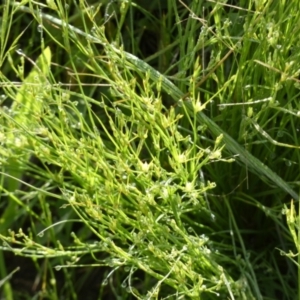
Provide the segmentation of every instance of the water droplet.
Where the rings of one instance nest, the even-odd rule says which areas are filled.
[[[39,237],[43,237],[44,236],[44,232],[43,231],[39,233],[38,234]]]
[[[280,130],[279,130],[277,134],[277,137],[283,137],[284,135],[284,131]]]
[[[37,30],[38,32],[42,33],[43,31],[43,26],[42,25],[38,25]]]
[[[92,15],[95,13],[95,8],[92,4],[92,6],[90,6],[90,11]]]
[[[189,227],[188,230],[188,232],[191,232],[189,233],[193,232],[193,228],[191,227]]]
[[[97,31],[96,32],[96,27],[92,27],[91,32],[91,34],[95,35]]]
[[[126,282],[124,280],[123,283],[121,285],[122,288],[126,288],[127,286]]]
[[[56,266],[54,267],[56,271],[60,271],[62,267],[60,266]]]
[[[211,214],[211,218],[213,222],[215,222],[216,218],[214,214],[212,212]]]
[[[65,4],[65,9],[68,10],[69,10],[69,6],[70,8],[69,4]]]
[[[104,281],[103,279],[102,285],[105,286],[108,284],[108,280],[106,278]]]
[[[20,55],[24,55],[23,50],[22,49],[18,49],[17,48],[16,53]]]
[[[289,160],[286,160],[285,162],[286,166],[290,167],[292,164],[293,163]]]

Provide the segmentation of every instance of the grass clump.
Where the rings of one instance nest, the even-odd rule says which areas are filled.
[[[297,4],[266,1],[231,3],[168,0],[149,3],[142,1],[101,2],[90,5],[83,1],[66,3],[50,1],[45,5],[30,1],[20,3],[8,1],[2,7],[1,60],[1,161],[1,274],[4,298],[17,300],[25,289],[28,296],[76,299],[88,294],[91,298],[143,299],[294,299],[297,288],[297,266],[289,257],[298,241],[295,208],[287,209],[291,197],[297,202],[299,152],[298,133],[298,78],[297,25],[291,26],[298,15]],[[27,263],[32,271],[23,284],[19,284]],[[24,22],[29,20],[29,25],[24,30]],[[289,217],[286,225],[283,213]]]

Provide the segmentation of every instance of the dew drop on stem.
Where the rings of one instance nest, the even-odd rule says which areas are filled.
[[[283,137],[284,136],[284,132],[281,130],[279,130],[277,134],[277,137]]]
[[[293,163],[289,160],[286,160],[285,163],[287,167],[290,167],[292,164]]]
[[[40,232],[38,235],[39,237],[43,237],[44,236],[44,232]]]
[[[216,219],[216,218],[214,214],[212,212],[211,215],[211,219],[214,223]]]
[[[125,272],[129,272],[131,268],[128,266],[124,268],[124,270]]]
[[[17,54],[22,55],[24,54],[23,50],[21,49],[17,49],[16,52]]]
[[[106,278],[104,281],[103,279],[102,285],[105,286],[108,284],[108,280]]]
[[[38,25],[37,27],[37,31],[41,33],[43,32],[43,26],[42,25]]]

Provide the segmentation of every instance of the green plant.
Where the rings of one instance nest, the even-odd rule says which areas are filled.
[[[291,26],[298,15],[297,3],[253,1],[233,5],[214,2],[167,0],[163,5],[159,0],[147,5],[142,1],[109,1],[88,6],[84,1],[68,3],[49,1],[47,7],[33,1],[7,2],[2,8],[1,57],[1,83],[4,92],[1,107],[1,210],[2,266],[0,270],[6,299],[12,299],[16,292],[3,262],[7,251],[32,259],[39,275],[40,286],[35,294],[53,299],[64,297],[75,299],[83,292],[93,270],[103,270],[92,297],[104,297],[150,299],[216,299],[294,299],[296,267],[275,248],[286,252],[292,245],[281,212],[287,196],[297,201],[299,151],[298,134],[298,78],[297,25]],[[12,29],[27,13],[34,17],[28,28],[12,36]],[[18,45],[27,34],[33,45],[20,50]],[[54,268],[63,272],[63,283],[59,280]],[[86,276],[74,282],[81,269]],[[21,79],[20,87],[12,79],[15,75]],[[40,38],[29,31],[32,27]]]

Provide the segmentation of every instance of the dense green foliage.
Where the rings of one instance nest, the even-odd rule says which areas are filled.
[[[1,7],[0,60],[0,188],[0,286],[3,299],[182,299],[300,299],[298,215],[300,106],[299,102],[300,44],[300,2],[263,0],[249,1],[128,0],[87,2],[82,0],[67,1],[47,0],[47,4],[29,0],[19,2],[6,0]]]

